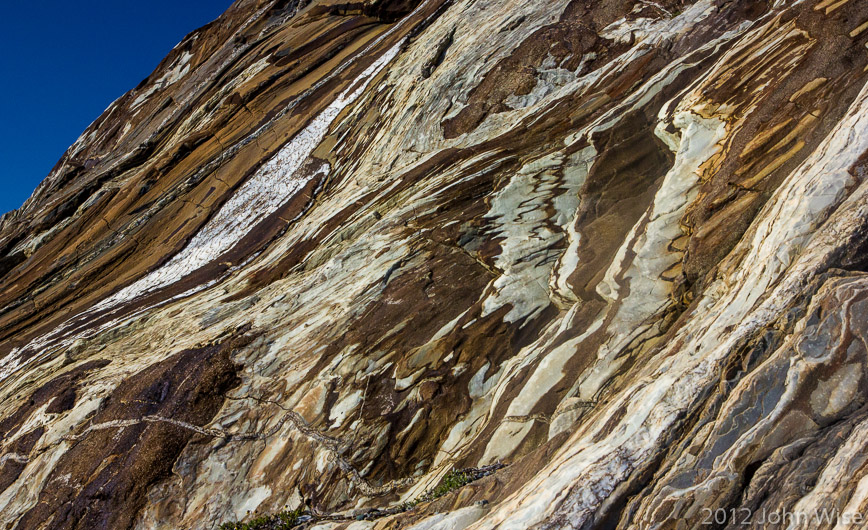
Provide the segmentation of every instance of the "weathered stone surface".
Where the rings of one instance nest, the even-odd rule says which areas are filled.
[[[868,516],[868,274],[868,1],[419,0],[238,0],[219,20],[187,36],[145,81],[113,103],[68,151],[27,203],[0,222],[0,529],[211,529],[223,522],[304,505],[314,517],[306,527],[359,529],[698,528],[741,528],[749,513],[756,528],[840,528],[835,516]],[[395,508],[437,486],[450,469],[509,464],[457,490],[399,513]]]

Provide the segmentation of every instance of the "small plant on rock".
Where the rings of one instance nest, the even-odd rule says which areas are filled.
[[[220,525],[217,530],[287,530],[293,528],[302,522],[304,511],[303,506],[293,510],[282,511],[276,514],[257,517],[245,523],[239,522],[227,522]]]

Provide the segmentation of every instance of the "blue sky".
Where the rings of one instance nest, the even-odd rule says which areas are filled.
[[[127,0],[54,0],[3,2],[0,29],[3,41],[0,57],[0,178],[3,186],[0,195],[0,214],[19,207],[84,129],[105,110],[111,102],[149,75],[167,53],[189,32],[215,19],[232,4],[232,0],[150,0],[146,2]]]

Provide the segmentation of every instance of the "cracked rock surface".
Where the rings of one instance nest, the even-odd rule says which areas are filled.
[[[238,0],[220,19],[188,35],[143,83],[114,102],[78,139],[22,208],[0,218],[0,529],[200,530],[292,507],[308,510],[307,529],[530,529],[851,528],[868,514],[868,0],[364,0]],[[452,469],[491,469],[460,489],[418,504]]]

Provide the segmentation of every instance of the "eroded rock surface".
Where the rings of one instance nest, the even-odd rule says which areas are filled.
[[[26,204],[0,223],[0,529],[213,529],[220,523],[297,506],[335,517],[311,520],[307,527],[326,529],[627,529],[740,528],[750,513],[757,528],[847,528],[845,517],[868,516],[868,47],[868,1],[584,0],[238,0],[219,20],[188,35],[144,82],[112,104],[69,150]],[[508,466],[404,513],[359,517],[418,498],[454,469],[500,463]],[[774,513],[799,515],[769,523]]]

